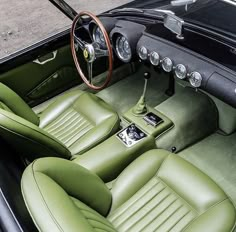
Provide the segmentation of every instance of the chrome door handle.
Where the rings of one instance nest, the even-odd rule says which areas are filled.
[[[41,61],[38,59],[34,60],[33,62],[38,64],[43,65],[55,59],[57,55],[57,50],[52,52],[53,56],[53,57],[43,61]]]

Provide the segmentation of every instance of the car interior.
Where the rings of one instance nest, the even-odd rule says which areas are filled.
[[[89,12],[81,12],[74,19],[71,29],[33,46],[30,51],[25,51],[4,61],[0,68],[0,141],[1,145],[0,178],[0,231],[95,231],[99,232],[166,231],[204,231],[223,232],[234,231],[236,220],[236,142],[236,84],[235,73],[226,67],[189,49],[155,35],[153,23],[134,20],[103,16],[99,18]],[[162,31],[168,30],[160,26]]]

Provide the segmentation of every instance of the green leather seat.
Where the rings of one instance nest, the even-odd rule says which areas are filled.
[[[111,108],[108,104],[93,94],[81,91],[73,91],[63,95],[45,109],[40,115],[36,115],[30,107],[14,92],[6,86],[0,83],[0,136],[9,143],[12,147],[30,160],[44,156],[58,156],[64,158],[69,158],[81,154],[104,140],[117,131],[119,126],[119,119],[117,114]]]
[[[145,153],[128,166],[113,183],[110,191],[99,177],[81,166],[70,161],[55,158],[40,158],[27,167],[22,177],[22,192],[27,207],[39,231],[45,232],[58,231],[71,232],[75,231],[92,232],[137,232],[141,231],[174,232],[182,231],[187,232],[231,232],[235,225],[236,213],[233,204],[224,192],[206,175],[189,163],[176,155],[163,150],[152,150]]]

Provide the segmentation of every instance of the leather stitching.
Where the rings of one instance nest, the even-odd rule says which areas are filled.
[[[203,215],[214,208],[215,207],[220,204],[227,200],[230,200],[227,198],[224,199],[216,203],[205,211],[199,215],[193,220],[190,222],[192,223],[190,223],[184,228],[182,232],[186,231],[186,229],[188,229],[191,225],[192,224],[201,216]]]
[[[39,131],[38,131],[31,127],[29,127],[26,125],[14,120],[14,119],[11,118],[3,114],[2,115],[10,120],[11,120],[21,125],[22,126],[30,129],[37,133],[38,133],[46,137],[51,140],[52,140],[58,144],[65,149],[65,148],[62,143],[61,145],[60,143],[61,142],[56,140],[52,137],[50,137],[45,134],[44,134]],[[7,128],[2,125],[0,125],[1,128],[6,129],[11,132],[16,133],[14,134],[18,134],[18,133]]]
[[[36,180],[34,170],[34,168],[35,160],[32,164],[32,170],[33,178],[38,189],[42,199],[42,201],[47,209],[49,213],[49,215],[53,221],[54,221],[56,226],[57,226],[60,231],[64,231],[61,227],[59,223],[58,223],[56,219],[53,215],[48,206],[44,198],[40,188]]]
[[[159,178],[161,182],[169,188],[174,194],[178,196],[179,200],[180,199],[186,204],[194,211],[195,211],[195,213],[199,215],[199,212],[190,204],[184,199],[179,195],[167,184],[158,176],[155,178]]]
[[[50,153],[55,154],[54,156],[58,157],[59,152],[52,151],[54,150],[48,146],[46,146],[43,144],[38,142],[38,141],[30,139],[31,138],[26,137],[21,134],[19,134],[14,131],[7,129],[9,128],[2,127],[0,124],[0,128],[2,128],[4,130],[9,131],[9,132],[18,136],[24,138],[24,139],[36,144],[38,144],[46,150],[50,151]],[[62,152],[65,152],[70,153],[70,152],[67,148],[63,146],[64,147],[62,147],[64,151]],[[67,156],[67,158],[71,158],[69,157]]]

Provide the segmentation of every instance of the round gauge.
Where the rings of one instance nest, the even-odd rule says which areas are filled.
[[[165,57],[162,61],[162,66],[163,70],[167,72],[171,72],[173,68],[173,63],[171,59],[167,57]]]
[[[142,46],[139,48],[138,54],[140,58],[140,59],[145,60],[148,58],[148,51],[146,47]]]
[[[93,30],[93,40],[98,43],[105,47],[106,45],[105,39],[103,34],[101,30],[98,26],[95,26]]]
[[[201,74],[198,72],[192,72],[190,75],[189,79],[190,83],[193,87],[197,88],[201,86],[202,78]]]
[[[154,51],[152,53],[151,51],[150,57],[150,61],[152,65],[157,66],[158,65],[160,61],[160,57],[158,53]]]
[[[125,62],[129,62],[131,59],[132,54],[131,52],[131,48],[129,43],[127,39],[123,36],[119,36],[116,41],[116,51],[118,56],[121,60]]]
[[[177,78],[181,79],[185,79],[187,75],[187,71],[186,67],[182,64],[178,64],[175,69],[175,74]]]

